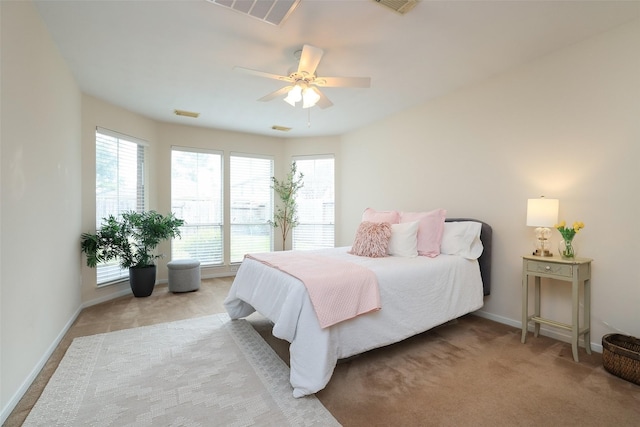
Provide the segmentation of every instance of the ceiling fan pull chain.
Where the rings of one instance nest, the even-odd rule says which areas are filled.
[[[311,112],[311,108],[307,108],[308,116],[308,128],[310,128],[311,124],[310,114]]]

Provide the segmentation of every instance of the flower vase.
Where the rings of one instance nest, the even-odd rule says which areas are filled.
[[[562,239],[559,243],[559,252],[560,256],[564,259],[573,259],[577,257],[577,249],[572,239]]]

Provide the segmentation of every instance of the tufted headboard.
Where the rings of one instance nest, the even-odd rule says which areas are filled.
[[[482,255],[479,257],[478,261],[480,266],[484,295],[490,295],[491,285],[491,275],[492,241],[492,227],[488,224],[480,220],[469,218],[447,218],[445,222],[474,221],[482,224],[480,238],[484,247]]]

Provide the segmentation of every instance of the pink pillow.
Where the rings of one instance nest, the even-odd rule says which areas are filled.
[[[446,216],[446,210],[442,209],[438,209],[428,212],[400,212],[400,223],[408,222],[419,221],[419,225],[417,239],[418,254],[422,256],[435,257],[440,254],[440,249],[444,228],[444,224]]]
[[[397,211],[377,211],[371,208],[367,208],[363,213],[362,217],[362,221],[375,222],[379,223],[384,222],[391,224],[398,224],[400,221],[400,213]]]
[[[374,258],[387,256],[387,250],[391,234],[391,225],[385,222],[379,223],[364,221],[358,227],[353,245],[349,253],[354,255],[370,257]]]

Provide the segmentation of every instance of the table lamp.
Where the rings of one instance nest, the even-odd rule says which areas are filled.
[[[550,241],[551,231],[549,227],[553,227],[557,223],[559,203],[559,199],[548,199],[542,196],[537,199],[528,199],[527,208],[527,216],[526,225],[536,227],[535,231],[536,239],[536,249],[533,254],[537,256],[552,256],[550,249]]]

